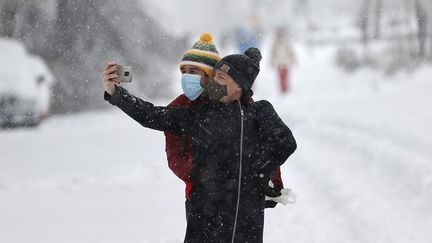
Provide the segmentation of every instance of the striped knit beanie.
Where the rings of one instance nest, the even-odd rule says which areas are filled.
[[[184,55],[179,65],[180,69],[185,65],[190,65],[195,66],[199,68],[205,72],[209,77],[214,77],[214,67],[217,62],[221,59],[212,38],[211,34],[207,32],[201,33],[201,35],[199,40],[195,42],[191,49],[188,50]]]

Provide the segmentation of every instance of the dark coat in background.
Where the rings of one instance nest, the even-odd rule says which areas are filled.
[[[235,242],[262,242],[263,232],[265,199],[263,187],[268,180],[264,180],[293,153],[296,148],[296,142],[290,130],[278,116],[270,103],[266,101],[259,101],[252,104],[242,104],[236,101],[226,105],[219,102],[210,102],[194,108],[179,108],[159,107],[129,94],[127,90],[118,86],[115,93],[111,96],[105,93],[105,99],[122,110],[132,118],[144,126],[156,130],[190,134],[192,138],[192,167],[190,177],[195,184],[190,193],[189,215],[185,242],[230,242],[235,228]],[[240,186],[240,197],[237,220],[235,220],[239,188]],[[241,136],[243,122],[243,138]]]

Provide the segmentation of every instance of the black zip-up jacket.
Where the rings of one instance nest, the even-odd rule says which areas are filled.
[[[270,173],[278,166],[282,165],[285,161],[296,149],[296,142],[290,130],[279,117],[268,101],[258,101],[251,104],[242,104],[238,101],[227,104],[216,102],[210,102],[194,108],[174,108],[155,106],[132,95],[124,88],[117,86],[115,93],[111,96],[105,92],[104,98],[113,105],[117,106],[132,118],[144,126],[153,129],[175,133],[189,133],[192,138],[192,161],[193,165],[190,177],[194,184],[190,197],[188,222],[185,242],[231,242],[233,234],[236,242],[262,242],[263,232],[265,198],[263,190],[263,177],[268,178]]]

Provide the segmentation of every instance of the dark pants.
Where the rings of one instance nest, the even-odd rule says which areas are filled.
[[[185,202],[186,210],[187,227],[184,243],[220,243],[231,242],[232,238],[235,214],[235,201],[227,200],[223,199],[214,201],[202,196],[195,198],[191,194],[191,199]],[[236,227],[235,242],[240,243],[246,242],[253,243],[262,243],[263,234],[264,212],[264,198],[258,198],[254,195],[243,195],[238,214],[238,219]]]

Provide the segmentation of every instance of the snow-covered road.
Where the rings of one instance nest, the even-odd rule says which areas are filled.
[[[422,68],[412,76],[402,73],[388,78],[368,70],[362,70],[350,76],[332,67],[330,58],[333,50],[324,48],[314,56],[299,46],[300,63],[294,74],[293,92],[287,97],[277,94],[274,74],[267,69],[264,58],[262,72],[256,85],[256,99],[267,99],[271,101],[282,118],[291,128],[298,142],[298,149],[282,168],[285,186],[293,188],[297,194],[297,203],[286,207],[280,206],[266,211],[265,242],[358,242],[383,243],[432,242],[432,138],[431,82],[432,68]],[[97,112],[54,118],[35,130],[16,129],[0,132],[0,242],[10,243],[107,242],[182,242],[185,229],[183,183],[172,174],[167,167],[162,133],[143,128],[117,110]]]

